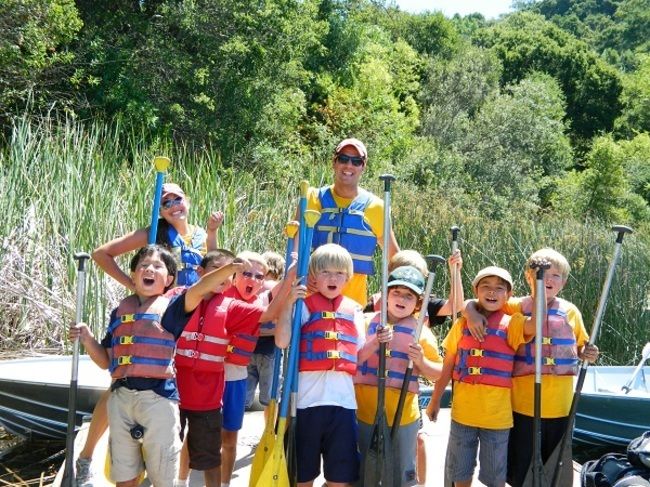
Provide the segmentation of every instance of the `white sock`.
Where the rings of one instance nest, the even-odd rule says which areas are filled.
[[[188,479],[182,480],[183,479],[178,479],[173,482],[174,487],[188,487],[189,483],[189,481]]]

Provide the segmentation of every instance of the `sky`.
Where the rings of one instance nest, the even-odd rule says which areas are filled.
[[[416,13],[422,12],[427,10],[432,11],[441,11],[445,16],[450,17],[457,13],[463,16],[471,13],[478,12],[487,18],[497,18],[500,14],[510,12],[512,0],[395,0],[401,10]]]

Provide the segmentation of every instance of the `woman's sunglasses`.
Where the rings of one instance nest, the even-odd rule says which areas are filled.
[[[178,205],[183,201],[183,197],[182,196],[178,196],[175,198],[169,199],[163,202],[162,201],[162,206],[164,209],[168,209]]]

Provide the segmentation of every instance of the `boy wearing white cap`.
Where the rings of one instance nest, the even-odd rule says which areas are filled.
[[[452,483],[458,487],[467,487],[471,485],[476,459],[477,449],[480,442],[480,465],[479,480],[489,487],[505,487],[509,430],[513,424],[511,401],[512,378],[515,352],[520,345],[530,341],[535,332],[534,317],[527,318],[520,313],[509,316],[503,313],[502,308],[512,293],[512,279],[507,270],[492,266],[480,270],[472,282],[473,291],[478,301],[478,308],[488,321],[485,341],[480,342],[470,335],[465,321],[462,317],[455,322],[441,345],[445,350],[442,374],[435,387],[427,412],[430,419],[435,420],[439,410],[441,397],[450,380],[454,380],[454,391],[451,410],[452,420],[445,464],[445,485]]]
[[[355,138],[347,138],[340,142],[335,149],[332,161],[334,176],[334,184],[318,188],[310,188],[307,198],[307,208],[321,212],[321,217],[315,226],[312,246],[314,250],[325,243],[336,243],[347,249],[353,257],[354,274],[343,290],[344,295],[353,299],[364,307],[367,301],[367,277],[374,274],[373,255],[378,244],[381,246],[383,241],[383,201],[373,194],[361,188],[359,183],[367,164],[368,158],[367,149],[361,141]],[[388,254],[389,260],[399,249],[391,227],[390,232]]]

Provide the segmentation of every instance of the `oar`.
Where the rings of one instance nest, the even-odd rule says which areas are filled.
[[[542,359],[543,326],[546,316],[546,300],[544,280],[544,271],[550,267],[549,262],[533,262],[530,267],[536,270],[535,305],[536,328],[535,331],[535,372],[534,395],[533,441],[532,460],[531,464],[533,484],[534,487],[542,487],[544,472],[544,466],[541,447],[542,442],[541,419],[541,381]],[[547,481],[544,481],[544,485],[547,485]]]
[[[303,300],[298,299],[294,307],[294,313],[292,325],[292,332],[288,360],[288,369],[283,384],[278,425],[276,438],[271,455],[267,461],[255,487],[286,487],[290,486],[287,465],[284,449],[284,438],[286,427],[290,393],[294,370],[298,365],[300,333]],[[305,236],[299,246],[298,267],[298,279],[302,280],[306,279],[312,237],[313,233],[313,227],[320,217],[320,213],[312,210],[306,210],[305,215]]]
[[[385,411],[385,393],[386,343],[381,343],[379,348],[377,409],[372,429],[371,437],[367,452],[365,452],[363,470],[365,487],[392,486],[394,471],[400,468],[394,468],[390,432],[388,428]],[[391,183],[395,179],[393,175],[385,174],[379,177],[384,183],[384,204],[382,266],[382,281],[380,325],[377,332],[387,327],[387,291],[389,236],[391,225],[390,219],[391,201]]]
[[[642,357],[628,382],[622,387],[622,391],[624,391],[626,395],[629,393],[635,380],[637,376],[641,370],[645,361],[650,357],[650,341],[643,347],[642,353]]]
[[[445,262],[444,257],[437,255],[428,255],[426,258],[429,268],[429,272],[423,296],[423,304],[418,317],[417,325],[414,336],[414,343],[418,343],[420,338],[422,327],[427,315],[427,310],[426,303],[431,293],[435,276],[435,270],[436,266]],[[391,439],[395,441],[402,415],[405,401],[413,371],[414,363],[409,358],[409,361],[404,376],[391,431]]]
[[[153,204],[150,228],[148,238],[148,244],[153,244],[156,242],[156,238],[160,209],[162,189],[165,174],[170,164],[170,158],[159,156],[154,158],[154,166],[156,170],[156,180]]]
[[[275,428],[279,379],[281,364],[281,350],[275,346],[274,355],[274,368],[272,381],[271,394],[264,432],[257,447],[251,466],[251,471],[249,481],[249,487],[255,486],[267,461],[272,450],[275,438]],[[285,255],[285,278],[291,261],[291,255],[293,251],[295,238],[298,228],[298,222],[292,221],[285,226],[285,235],[287,239]]]
[[[454,267],[453,272],[451,276],[451,296],[452,300],[451,305],[452,312],[451,317],[451,322],[452,324],[456,321],[458,312],[457,307],[457,298],[458,300],[457,286],[460,281],[459,268],[457,263]],[[452,240],[451,247],[452,254],[458,250],[458,236],[461,228],[455,225],[451,227]]]
[[[295,487],[297,483],[297,474],[298,470],[296,446],[297,408],[297,398],[299,374],[297,364],[293,369],[293,376],[291,380],[290,408],[287,432],[286,453],[288,472],[291,487]],[[307,230],[307,226],[305,222],[307,203],[307,194],[309,189],[309,185],[307,181],[302,181],[300,185],[299,212],[299,243],[302,249],[302,241],[306,236]],[[308,247],[304,247],[304,252],[309,255],[311,248],[311,238]],[[312,226],[316,224],[317,219]]]
[[[66,454],[64,472],[62,483],[62,487],[72,487],[75,483],[75,476],[73,468],[74,458],[74,437],[76,421],[76,411],[78,376],[79,346],[79,341],[77,337],[73,342],[73,353],[71,371],[71,378],[69,387],[66,444]],[[86,288],[85,270],[86,262],[90,259],[90,255],[86,253],[74,253],[74,259],[78,261],[77,274],[76,307],[75,323],[82,323]]]
[[[559,486],[566,455],[570,452],[564,452],[571,444],[570,439],[572,435],[573,423],[576,413],[580,395],[584,382],[588,365],[588,361],[583,361],[578,376],[573,396],[570,410],[567,422],[567,428],[556,450],[557,452],[551,486],[555,487]],[[626,226],[618,225],[611,228],[617,235],[614,252],[603,287],[600,297],[598,306],[590,334],[589,345],[595,344],[604,314],[611,285],[617,264],[620,257],[623,239],[626,233],[631,233],[634,231]]]

